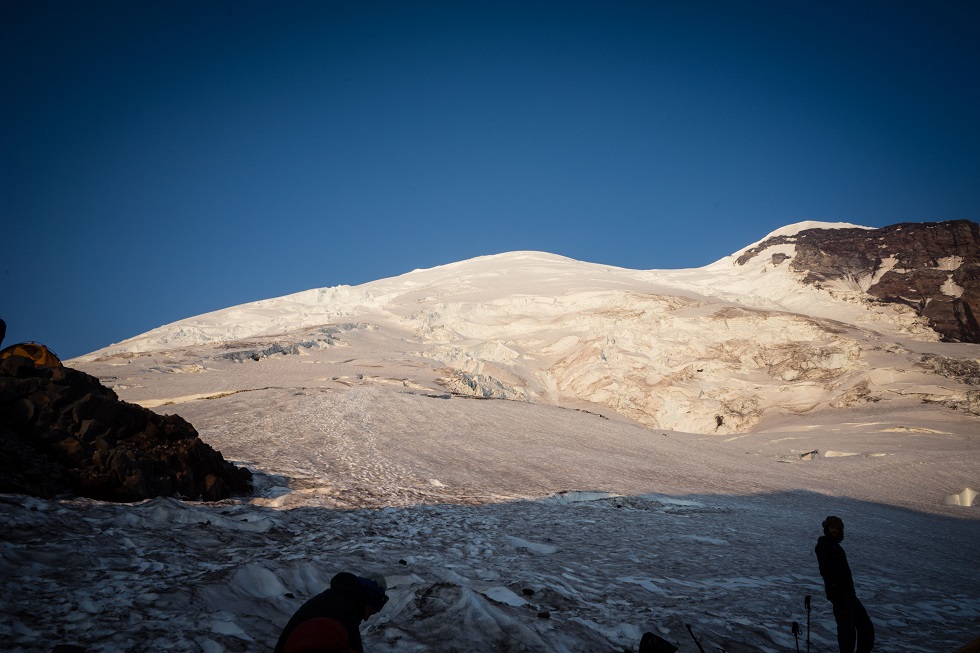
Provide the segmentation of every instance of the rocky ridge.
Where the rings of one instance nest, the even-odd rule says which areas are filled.
[[[795,234],[773,236],[744,252],[736,261],[741,266],[775,246],[789,244],[795,245],[795,256],[781,251],[772,255],[772,264],[779,265],[788,259],[790,268],[801,275],[804,282],[824,289],[842,283],[863,291],[875,302],[907,306],[926,319],[944,341],[980,343],[980,224],[965,220],[931,223],[902,223],[876,229],[854,228],[803,230]]]
[[[0,491],[47,497],[71,494],[109,501],[138,501],[158,496],[174,496],[215,501],[251,491],[251,472],[235,466],[201,440],[192,425],[177,415],[160,415],[139,406],[121,401],[113,391],[88,374],[66,367],[36,367],[27,357],[11,356],[0,363]]]

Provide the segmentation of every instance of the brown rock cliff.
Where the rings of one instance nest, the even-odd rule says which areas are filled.
[[[137,501],[158,496],[175,496],[212,501],[251,492],[251,474],[247,469],[236,467],[200,439],[194,427],[177,415],[160,415],[139,406],[120,401],[113,391],[101,385],[97,379],[74,369],[62,367],[37,367],[28,359],[16,355],[0,361],[0,491],[47,497],[70,494],[110,501]]]
[[[791,236],[780,236],[768,239],[743,254],[736,263],[744,264],[773,245],[788,243],[796,245],[796,254],[789,262],[791,269],[803,275],[803,281],[819,287],[833,280],[871,281],[866,291],[874,302],[906,304],[928,320],[931,327],[946,341],[980,343],[980,224],[965,220],[930,223],[903,223],[876,229],[808,229]]]

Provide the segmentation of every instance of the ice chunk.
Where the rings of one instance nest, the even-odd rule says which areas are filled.
[[[527,604],[525,600],[506,587],[499,586],[486,589],[480,592],[485,596],[495,601],[516,607],[521,607]]]
[[[978,493],[970,488],[966,488],[961,492],[956,494],[948,495],[945,500],[946,505],[954,505],[959,506],[972,507],[975,498],[977,497]]]
[[[281,583],[275,573],[258,564],[249,564],[236,571],[232,580],[233,587],[243,594],[257,598],[265,598],[281,596],[287,592],[286,588]]]

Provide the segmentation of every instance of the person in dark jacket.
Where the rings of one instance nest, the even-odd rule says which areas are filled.
[[[833,605],[833,612],[837,624],[839,649],[841,653],[856,653],[868,653],[874,648],[874,627],[864,607],[857,598],[850,568],[844,551],[840,544],[844,537],[844,523],[838,516],[828,516],[822,524],[824,535],[819,538],[815,548],[820,573],[824,580],[826,595]]]
[[[285,653],[288,649],[287,643],[291,634],[301,625],[312,620],[329,619],[339,621],[346,631],[348,648],[358,653],[364,653],[359,630],[360,623],[381,610],[387,601],[386,586],[383,576],[375,575],[359,577],[347,572],[340,572],[332,578],[328,589],[313,597],[299,608],[283,629],[275,649],[275,653]],[[324,651],[332,650],[325,642]]]

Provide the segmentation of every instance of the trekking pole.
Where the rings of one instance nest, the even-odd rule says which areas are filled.
[[[806,594],[804,603],[807,616],[807,653],[811,652],[810,651],[810,624],[811,602],[811,596]]]
[[[696,636],[694,635],[692,627],[690,624],[686,624],[686,627],[690,633],[696,644],[700,652],[701,653],[705,653],[705,650]]]
[[[796,644],[796,652],[800,653],[799,644],[799,636],[802,632],[801,626],[798,622],[794,621],[792,624],[792,633],[794,636]]]

